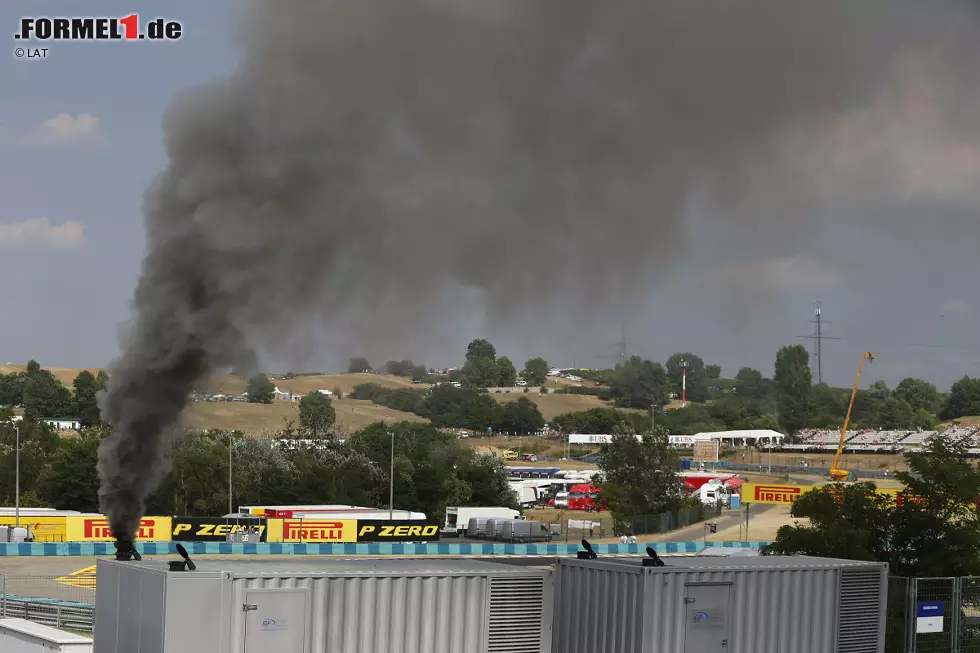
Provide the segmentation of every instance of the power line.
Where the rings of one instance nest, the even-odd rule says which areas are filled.
[[[600,355],[599,358],[606,359],[614,358],[619,363],[625,364],[629,358],[629,352],[638,350],[642,352],[642,348],[627,342],[626,337],[624,324],[621,329],[621,337],[619,341],[607,345],[607,348],[614,348],[617,350],[615,354],[608,354]]]
[[[797,336],[801,338],[813,340],[815,350],[812,355],[816,362],[817,372],[817,380],[818,384],[822,384],[822,342],[825,340],[840,340],[842,338],[823,335],[822,329],[822,325],[829,322],[822,319],[822,302],[818,301],[815,304],[815,319],[807,322],[815,325],[814,335]]]

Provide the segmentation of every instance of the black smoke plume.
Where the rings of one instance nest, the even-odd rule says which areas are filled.
[[[533,305],[593,312],[618,303],[667,273],[689,244],[686,216],[694,198],[739,227],[746,241],[802,230],[817,195],[806,180],[781,173],[799,152],[787,152],[782,138],[874,101],[900,55],[933,46],[950,47],[950,68],[977,50],[956,51],[976,30],[975,3],[913,0],[263,0],[250,3],[240,27],[244,58],[230,78],[181,93],[169,108],[164,127],[169,165],[146,195],[147,251],[135,296],[135,318],[112,370],[104,414],[115,431],[100,450],[101,504],[117,536],[134,536],[145,498],[165,472],[165,435],[177,419],[194,384],[214,369],[253,367],[255,355],[312,318],[356,332],[363,342],[425,343],[446,315],[446,292],[470,291],[493,319],[506,319]]]

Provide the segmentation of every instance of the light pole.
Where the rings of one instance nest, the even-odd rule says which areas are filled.
[[[19,527],[19,425],[15,425],[15,430],[16,436],[15,447],[16,451],[15,456],[15,527]]]
[[[389,435],[391,443],[390,472],[389,501],[389,521],[393,520],[393,491],[394,469],[394,435],[393,431],[389,431]]]
[[[686,371],[688,366],[688,362],[684,360],[680,360],[680,366],[682,369],[682,407],[686,407]]]
[[[233,479],[232,456],[233,433],[229,431],[229,461],[228,490],[229,495],[228,498],[228,513],[229,515],[233,513]]]
[[[772,442],[771,438],[769,438],[768,443],[768,472],[771,476],[771,460],[772,446]]]

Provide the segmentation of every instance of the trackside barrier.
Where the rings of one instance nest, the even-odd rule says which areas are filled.
[[[318,544],[314,543],[239,543],[217,542],[183,542],[188,553],[194,555],[230,554],[235,555],[505,555],[534,556],[574,555],[580,548],[580,543],[519,544],[497,543],[347,543]],[[114,544],[110,542],[35,543],[0,543],[0,556],[107,556],[116,554]],[[661,554],[697,553],[705,547],[758,548],[770,542],[668,542],[640,543],[633,544],[594,544],[593,549],[600,555],[644,554],[648,545]],[[176,555],[175,542],[136,542],[136,548],[143,555]]]

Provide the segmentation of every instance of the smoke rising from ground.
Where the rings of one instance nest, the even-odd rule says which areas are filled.
[[[794,176],[801,153],[785,147],[788,133],[797,139],[851,109],[872,106],[901,55],[944,42],[952,54],[938,56],[948,74],[977,53],[967,40],[977,29],[970,2],[756,0],[747,3],[698,0],[264,0],[249,5],[241,28],[244,62],[229,79],[182,93],[172,103],[164,123],[169,164],[146,196],[147,253],[135,295],[135,317],[111,374],[104,414],[115,430],[100,452],[102,506],[116,534],[134,534],[146,495],[164,474],[164,435],[175,422],[193,385],[213,368],[254,368],[256,350],[274,348],[311,317],[353,332],[361,344],[431,345],[441,321],[455,319],[446,296],[464,292],[499,321],[539,305],[594,310],[616,305],[665,274],[690,245],[686,216],[693,196],[715,207],[746,243],[803,234],[827,187]]]

